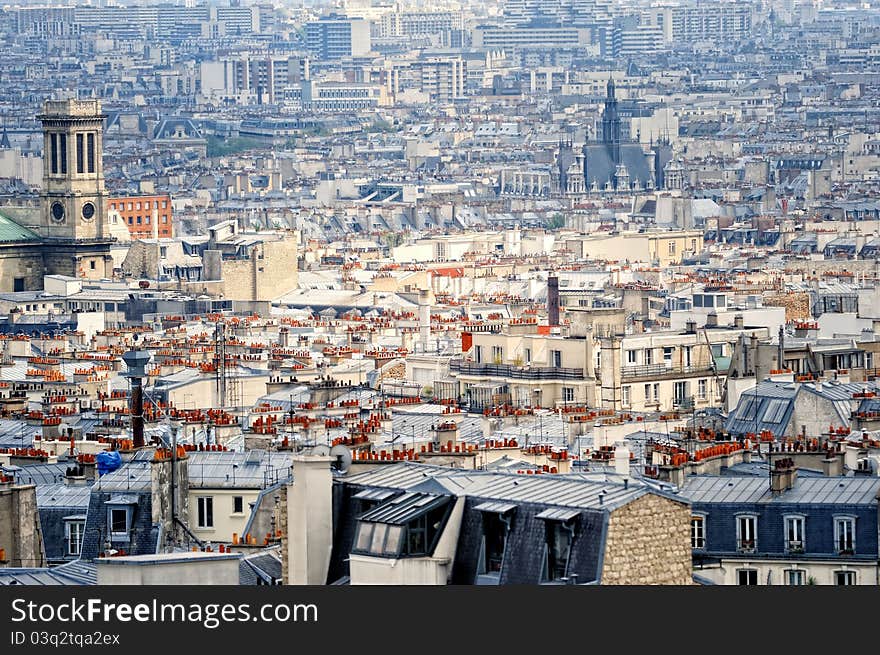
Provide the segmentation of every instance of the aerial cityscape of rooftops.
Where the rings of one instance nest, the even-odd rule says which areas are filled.
[[[139,0],[56,3],[18,0],[0,10],[0,568],[0,585],[235,584],[388,585],[880,585],[880,338],[880,1],[816,0],[217,0],[157,4]]]

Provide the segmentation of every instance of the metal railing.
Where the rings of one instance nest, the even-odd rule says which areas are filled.
[[[450,362],[450,370],[469,375],[529,380],[584,379],[584,368],[577,368],[534,366],[519,366],[499,364],[491,364],[467,362],[453,358]]]
[[[623,379],[650,377],[669,375],[709,374],[713,371],[709,365],[695,366],[669,366],[665,364],[652,364],[650,365],[624,366],[621,370],[621,375]]]

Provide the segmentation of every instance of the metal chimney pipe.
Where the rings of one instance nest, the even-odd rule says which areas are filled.
[[[131,384],[130,411],[133,444],[134,448],[142,448],[144,444],[143,394],[142,378],[138,377],[131,377]]]
[[[547,281],[547,296],[548,324],[551,326],[559,326],[559,284],[557,275],[550,275]]]
[[[146,367],[152,357],[149,352],[134,349],[123,354],[122,358],[128,368],[126,376],[130,379],[131,391],[129,408],[130,412],[133,447],[140,448],[144,446],[143,391],[143,379],[146,374]]]

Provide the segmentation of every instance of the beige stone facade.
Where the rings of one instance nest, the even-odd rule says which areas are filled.
[[[36,568],[46,566],[46,560],[36,499],[36,485],[14,485],[6,483],[0,485],[0,548],[5,552],[4,557],[0,559],[0,566]]]
[[[254,246],[248,259],[222,261],[222,276],[224,284],[224,297],[242,300],[272,300],[295,289],[298,283],[297,259],[298,251],[298,240],[294,238],[286,238],[275,241],[266,241]]]
[[[688,505],[653,494],[648,494],[612,512],[609,518],[608,529],[601,579],[602,585],[692,585],[692,555],[690,537],[690,509]]]
[[[810,305],[810,297],[808,293],[804,292],[791,292],[787,293],[764,294],[763,299],[763,305],[770,307],[785,307],[785,321],[803,320],[802,321],[810,320],[811,316]]]

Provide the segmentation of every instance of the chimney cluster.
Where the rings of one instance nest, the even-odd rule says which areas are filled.
[[[771,471],[771,491],[776,494],[792,489],[797,478],[797,469],[792,458],[785,458],[774,461]]]

